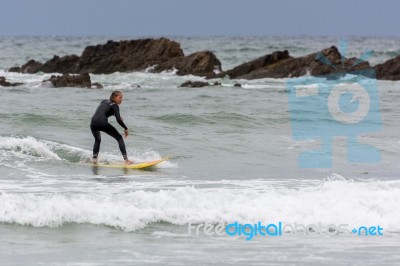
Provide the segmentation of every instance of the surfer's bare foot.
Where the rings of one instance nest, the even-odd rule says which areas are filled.
[[[92,164],[97,164],[98,163],[98,159],[97,158],[93,158],[92,160]]]
[[[135,162],[131,160],[126,159],[128,160],[125,160],[125,164],[128,165],[132,164]]]

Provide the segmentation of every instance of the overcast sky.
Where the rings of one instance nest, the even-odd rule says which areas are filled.
[[[217,35],[230,36],[312,35],[325,36],[348,36],[352,35],[379,36],[400,36],[400,1],[392,0],[242,0],[88,0],[0,0],[0,35],[91,35],[124,36],[209,36]]]

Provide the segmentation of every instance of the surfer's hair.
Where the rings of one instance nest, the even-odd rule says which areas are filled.
[[[117,96],[122,94],[122,92],[118,90],[114,91],[113,91],[110,96],[110,100],[113,102],[114,102],[114,98]]]

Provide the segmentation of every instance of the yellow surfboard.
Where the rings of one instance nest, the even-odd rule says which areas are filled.
[[[91,164],[92,166],[99,167],[116,168],[135,169],[144,169],[149,168],[158,164],[169,159],[169,157],[166,157],[156,160],[153,161],[136,163],[128,165],[124,164],[102,164],[104,163]]]

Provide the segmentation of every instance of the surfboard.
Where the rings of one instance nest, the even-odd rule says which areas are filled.
[[[146,162],[141,162],[128,165],[124,164],[106,164],[102,163],[92,164],[91,165],[95,167],[99,167],[116,168],[135,169],[144,169],[152,167],[160,163],[169,159],[169,157],[165,157],[157,160]]]

